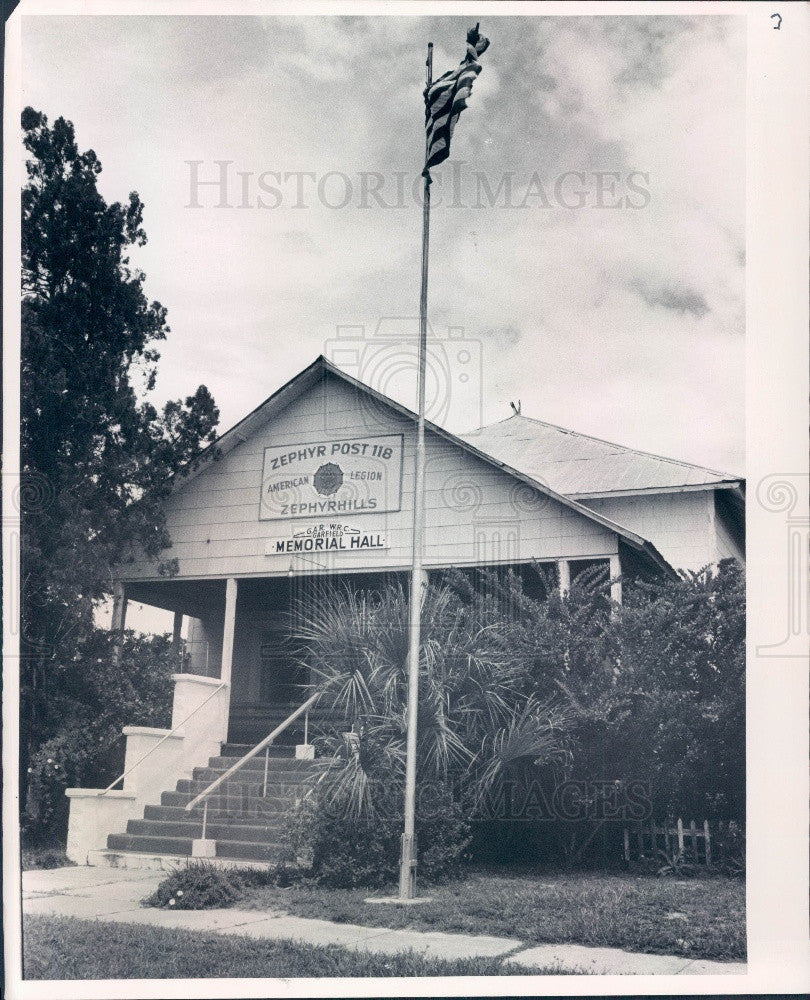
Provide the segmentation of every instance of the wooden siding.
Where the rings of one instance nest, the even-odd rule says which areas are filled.
[[[415,429],[411,421],[357,393],[340,380],[329,375],[274,418],[172,495],[166,503],[167,526],[174,545],[163,556],[179,560],[179,578],[285,575],[292,559],[297,572],[318,571],[311,561],[336,572],[407,567],[410,557]],[[532,559],[578,558],[616,553],[618,536],[590,519],[535,491],[498,469],[442,439],[428,434],[426,444],[426,564],[434,567]],[[259,505],[264,447],[271,445],[314,442],[389,433],[404,434],[402,508],[397,512],[327,516],[281,521],[259,521]],[[265,555],[265,544],[318,521],[348,523],[364,531],[385,534],[387,549],[352,552],[309,553],[301,556]],[[124,569],[125,580],[159,579],[155,564],[138,561]]]
[[[582,504],[649,540],[673,567],[696,570],[718,560],[718,541],[715,525],[713,491],[698,490],[678,493],[650,494],[583,500]]]
[[[745,563],[745,555],[734,536],[731,526],[728,522],[728,514],[716,503],[715,512],[715,521],[717,537],[717,560],[732,558],[743,564]]]

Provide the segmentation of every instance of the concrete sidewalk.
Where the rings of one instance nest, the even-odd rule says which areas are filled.
[[[633,953],[618,949],[566,944],[527,945],[519,939],[410,930],[396,930],[297,917],[282,912],[229,909],[194,911],[180,911],[140,907],[140,903],[166,876],[165,872],[79,867],[23,872],[23,912],[120,922],[278,940],[293,940],[314,945],[338,945],[348,949],[389,954],[411,950],[431,958],[452,959],[475,957],[498,957],[526,967],[552,967],[558,970],[594,974],[744,975],[746,963],[686,959],[682,957]]]

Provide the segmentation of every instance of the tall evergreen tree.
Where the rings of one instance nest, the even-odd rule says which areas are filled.
[[[22,747],[23,776],[28,756],[60,727],[60,693],[76,689],[77,671],[92,669],[80,653],[93,629],[93,610],[111,589],[112,567],[136,548],[157,559],[169,540],[160,507],[172,474],[214,440],[219,415],[212,396],[203,384],[184,400],[169,401],[160,412],[144,397],[155,385],[159,355],[155,345],[169,334],[165,307],[144,295],[144,274],[130,262],[129,250],[146,244],[142,203],[134,191],[125,203],[107,203],[97,188],[101,164],[93,150],[79,153],[72,123],[60,117],[50,127],[45,115],[29,107],[21,114],[28,173],[22,200],[21,514],[22,646],[21,651]]]

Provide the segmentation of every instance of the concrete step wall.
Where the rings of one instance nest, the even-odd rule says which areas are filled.
[[[215,841],[215,857],[261,862],[282,861],[284,852],[283,833],[285,816],[297,800],[305,794],[322,767],[317,761],[299,760],[285,754],[270,757],[266,765],[263,754],[251,760],[208,797],[206,841]],[[119,859],[129,854],[141,856],[153,855],[180,858],[194,856],[194,841],[200,842],[203,834],[203,803],[188,812],[184,807],[240,760],[236,753],[242,748],[230,745],[224,748],[222,753],[209,759],[208,765],[195,767],[190,778],[178,778],[174,791],[161,791],[159,804],[149,804],[144,807],[142,818],[129,818],[124,831],[108,834],[104,857]]]

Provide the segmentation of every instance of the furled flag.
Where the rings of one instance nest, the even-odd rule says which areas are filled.
[[[489,47],[489,40],[480,34],[477,26],[467,32],[467,51],[464,59],[457,68],[444,74],[425,90],[427,145],[427,155],[423,174],[427,176],[430,168],[449,158],[451,140],[460,112],[467,106],[466,100],[470,95],[473,83],[482,69],[477,58]]]

